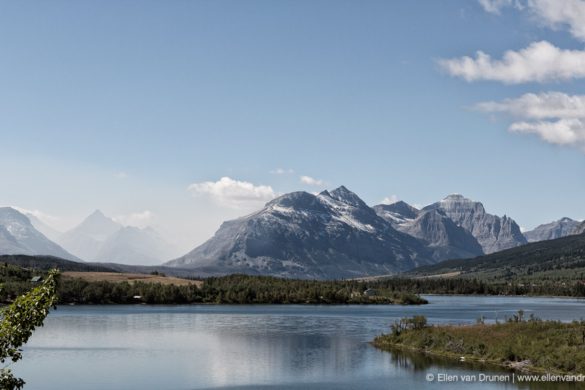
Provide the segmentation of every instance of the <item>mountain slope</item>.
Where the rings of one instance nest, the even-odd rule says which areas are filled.
[[[0,210],[0,254],[46,255],[59,257],[70,260],[80,260],[55,243],[50,240],[33,227],[28,217],[14,209],[9,207],[2,207]]]
[[[56,242],[62,233],[53,228],[42,221],[34,215],[30,213],[24,213],[28,218],[35,229],[42,233],[46,237],[54,242]]]
[[[519,227],[514,220],[506,216],[502,217],[497,216],[487,213],[481,203],[473,201],[458,194],[452,194],[440,201],[424,208],[423,210],[439,209],[454,222],[468,231],[474,236],[482,247],[483,252],[487,254],[526,244],[527,240],[521,232]]]
[[[528,242],[534,242],[559,238],[567,236],[576,233],[577,229],[580,224],[581,223],[566,217],[559,220],[541,225],[530,231],[523,233]]]
[[[413,268],[417,265],[432,263],[431,254],[418,240],[394,229],[389,223],[379,216],[356,195],[342,186],[330,192],[324,191],[317,196],[304,192],[296,192],[284,195],[268,203],[262,210],[242,218],[225,222],[211,239],[184,256],[165,265],[197,269],[207,272],[265,274],[289,277],[329,279],[393,273]]]
[[[456,273],[461,277],[488,279],[496,281],[516,280],[520,278],[533,278],[544,277],[548,280],[554,280],[561,274],[565,277],[582,279],[585,271],[585,233],[551,240],[541,241],[483,256],[472,259],[461,259],[445,261],[434,265],[420,267],[408,273],[412,275],[420,276],[429,275],[452,274]]]

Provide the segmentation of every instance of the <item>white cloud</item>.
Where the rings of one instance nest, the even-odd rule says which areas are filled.
[[[324,181],[322,180],[313,178],[309,176],[302,176],[301,175],[300,180],[301,183],[313,186],[322,186],[324,185]]]
[[[278,168],[273,170],[272,170],[268,173],[278,175],[290,174],[294,174],[294,170],[292,169],[288,169]]]
[[[506,7],[512,6],[514,5],[518,7],[522,7],[519,1],[511,0],[478,0],[480,4],[484,9],[487,12],[494,14],[500,14],[502,9]]]
[[[485,11],[494,14],[500,14],[502,10],[507,7],[513,7],[519,10],[526,10],[545,26],[554,29],[567,28],[572,36],[582,41],[585,41],[585,1],[581,0],[482,0],[478,0],[479,4],[483,7]]]
[[[579,50],[566,50],[560,49],[546,41],[533,42],[527,47],[518,51],[506,51],[500,60],[492,59],[490,55],[478,50],[475,58],[467,56],[451,59],[445,59],[439,60],[439,65],[451,75],[462,78],[469,82],[483,80],[499,81],[508,84],[515,84],[531,82],[544,82],[570,80],[585,77],[585,51]]]
[[[566,145],[578,147],[585,150],[585,95],[576,95],[572,96],[558,92],[547,92],[538,94],[526,94],[514,99],[506,99],[500,102],[489,101],[477,104],[475,108],[481,111],[489,113],[503,113],[511,116],[515,120],[509,127],[509,131],[518,133],[533,134],[537,135],[546,142],[559,145]]]
[[[187,188],[191,193],[195,195],[208,197],[218,204],[222,206],[239,209],[244,209],[258,207],[277,196],[272,187],[264,185],[255,185],[249,182],[235,180],[228,177],[223,177],[214,183],[210,181],[192,184]]]
[[[114,176],[118,179],[125,179],[129,176],[128,175],[126,172],[120,171],[121,172],[117,172]]]
[[[383,204],[389,205],[397,202],[400,200],[397,195],[394,195],[394,194],[384,198],[380,203]]]
[[[113,220],[125,226],[133,226],[142,228],[148,226],[152,221],[155,216],[154,213],[148,210],[144,210],[144,211],[132,213],[130,214],[117,216],[113,218]]]
[[[505,113],[515,117],[535,119],[560,118],[585,118],[585,95],[569,95],[559,92],[545,92],[540,94],[527,93],[518,98],[510,99],[506,99],[500,102],[490,101],[477,104],[475,108],[483,112],[496,113]]]
[[[585,151],[585,121],[578,119],[561,119],[556,121],[517,122],[513,123],[510,127],[510,131],[521,133],[531,133],[536,134],[547,142],[560,145],[564,145],[581,146]]]
[[[585,1],[581,0],[528,0],[527,5],[528,9],[543,23],[549,27],[555,29],[563,27],[567,27],[570,33],[576,38],[585,42]]]

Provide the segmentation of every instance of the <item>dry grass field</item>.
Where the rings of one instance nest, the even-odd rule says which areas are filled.
[[[63,272],[62,275],[65,278],[77,278],[85,280],[89,282],[105,281],[112,282],[120,282],[125,281],[131,283],[137,281],[149,283],[157,283],[171,285],[169,284],[180,285],[187,285],[194,284],[198,287],[202,286],[203,282],[199,280],[191,280],[168,276],[141,274],[125,273],[103,272]]]

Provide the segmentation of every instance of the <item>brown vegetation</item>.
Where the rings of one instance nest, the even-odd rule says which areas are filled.
[[[82,279],[88,282],[97,282],[101,281],[114,282],[130,282],[130,283],[138,281],[146,283],[157,283],[167,285],[171,285],[171,284],[179,286],[191,285],[193,284],[200,288],[203,284],[203,282],[199,280],[191,280],[168,276],[143,274],[124,273],[104,272],[75,272],[71,271],[62,273],[62,277],[66,278],[75,279],[75,278]]]

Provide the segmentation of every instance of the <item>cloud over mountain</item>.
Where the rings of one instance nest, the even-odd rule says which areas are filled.
[[[264,203],[276,197],[277,195],[271,186],[261,185],[256,185],[250,182],[235,180],[229,177],[221,177],[218,181],[214,182],[209,181],[191,184],[187,189],[194,195],[201,196],[205,196],[209,198],[219,205],[237,209],[255,207]]]
[[[313,186],[320,186],[324,185],[324,181],[319,179],[314,178],[309,176],[302,176],[301,175],[300,180],[301,183]]]

